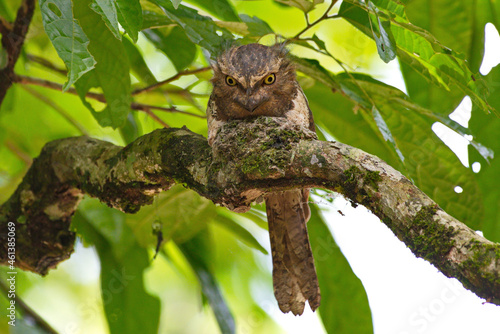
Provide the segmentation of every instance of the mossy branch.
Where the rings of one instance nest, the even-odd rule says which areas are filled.
[[[143,136],[124,148],[89,137],[66,138],[48,143],[36,159],[19,187],[9,200],[0,207],[0,263],[7,263],[7,222],[15,222],[17,235],[16,266],[42,274],[69,257],[73,249],[74,235],[68,230],[71,218],[84,193],[97,198],[108,205],[125,212],[134,213],[142,206],[151,203],[155,194],[167,190],[175,183],[180,183],[218,204],[237,212],[249,210],[251,204],[267,192],[294,188],[315,187],[329,189],[342,194],[354,203],[364,205],[382,220],[416,255],[429,261],[448,277],[456,277],[464,286],[489,302],[500,305],[500,245],[487,240],[448,214],[400,173],[378,158],[342,143],[317,141],[313,132],[286,123],[284,119],[262,117],[254,120],[230,122],[221,129],[211,148],[205,138],[186,129],[162,129]]]

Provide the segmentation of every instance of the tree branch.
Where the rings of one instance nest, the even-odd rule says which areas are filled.
[[[17,13],[16,19],[10,30],[6,24],[2,23],[2,37],[1,41],[3,49],[7,52],[8,58],[7,66],[0,70],[0,105],[13,82],[14,72],[14,67],[21,51],[22,46],[32,18],[35,6],[35,0],[23,0]]]
[[[306,129],[286,123],[285,119],[262,117],[253,120],[229,122],[221,128],[211,148],[205,138],[186,129],[160,129],[139,138],[124,148],[89,137],[66,138],[48,143],[34,162],[20,186],[8,201],[0,207],[0,229],[5,232],[8,221],[16,222],[19,238],[15,262],[21,268],[43,274],[72,253],[74,236],[68,229],[72,215],[84,193],[97,198],[108,205],[126,212],[134,213],[143,205],[150,204],[155,194],[168,189],[175,183],[181,183],[207,198],[236,212],[244,212],[250,208],[251,203],[267,192],[298,188],[316,187],[329,189],[342,194],[356,204],[362,204],[380,218],[416,255],[429,261],[448,277],[456,277],[464,286],[489,302],[500,305],[500,245],[487,240],[448,214],[400,173],[378,158],[345,144],[315,140],[315,135]],[[7,262],[6,238],[4,234],[0,238],[0,263]]]
[[[211,67],[207,66],[209,67],[204,67],[192,70],[187,70],[179,72],[173,76],[155,84],[139,89],[134,90],[131,95],[135,95],[150,91],[155,89],[161,86],[172,82],[178,79],[183,76],[195,74],[207,71],[211,69]]]
[[[13,81],[17,83],[29,85],[34,85],[48,88],[60,91],[62,92],[62,85],[54,82],[42,79],[19,75],[14,74]],[[135,110],[143,111],[147,113],[151,116],[151,109],[160,110],[166,112],[181,113],[200,118],[206,118],[206,116],[185,111],[180,110],[174,107],[164,107],[145,104],[133,102],[130,107]],[[103,103],[107,103],[103,94],[91,92],[86,93],[86,97],[99,101]],[[75,95],[79,95],[75,88],[71,87],[65,92]],[[159,123],[165,126],[164,122],[160,120]],[[152,117],[157,121],[160,119],[156,116],[157,117]]]

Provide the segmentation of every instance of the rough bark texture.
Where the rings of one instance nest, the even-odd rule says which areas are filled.
[[[311,187],[326,188],[342,194],[351,200],[353,205],[362,204],[376,215],[418,256],[426,259],[449,277],[456,277],[464,286],[490,302],[500,305],[500,245],[487,240],[448,214],[400,173],[378,158],[345,144],[314,140],[310,131],[289,125],[279,118],[262,117],[249,121],[232,121],[223,127],[211,149],[205,138],[186,129],[161,129],[146,135],[124,148],[86,137],[67,138],[47,144],[12,197],[0,207],[0,230],[7,231],[7,221],[15,221],[18,227],[17,264],[24,269],[43,274],[72,253],[74,236],[68,230],[71,217],[84,193],[122,211],[135,213],[142,205],[150,204],[155,194],[168,189],[175,183],[181,183],[216,203],[240,213],[250,209],[250,204],[268,192]],[[5,235],[0,235],[0,263],[7,263]]]

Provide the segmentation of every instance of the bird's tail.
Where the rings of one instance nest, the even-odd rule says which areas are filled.
[[[313,311],[319,307],[320,301],[320,292],[311,249],[308,237],[306,224],[311,215],[308,203],[309,189],[299,189],[286,191],[271,193],[265,197],[273,261],[273,282],[275,296],[282,312],[286,313],[290,311],[295,315],[299,315],[303,313],[306,299]]]

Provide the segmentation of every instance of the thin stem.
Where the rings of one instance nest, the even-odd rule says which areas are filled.
[[[167,127],[169,126],[151,112],[150,109],[154,109],[161,110],[167,112],[172,112],[181,113],[192,116],[201,118],[205,118],[205,116],[192,113],[176,109],[175,107],[163,107],[133,102],[130,107],[134,110],[144,111],[162,125]],[[15,75],[14,82],[26,85],[35,85],[52,89],[62,91],[62,85],[54,82],[37,78],[30,77],[19,75]],[[104,95],[98,93],[88,92],[86,95],[87,98],[90,98],[101,102],[106,103]],[[74,95],[78,95],[77,90],[71,87],[66,92]]]
[[[206,118],[206,116],[193,113],[177,109],[178,108],[172,107],[164,107],[151,105],[135,103],[132,103],[131,108],[136,110],[140,110],[144,111],[148,109],[153,109],[163,111],[165,112],[180,113],[195,117],[202,118]]]
[[[12,140],[8,139],[5,142],[5,144],[6,148],[10,151],[26,164],[26,166],[30,167],[32,163],[32,159],[31,156],[19,148]]]
[[[135,95],[150,91],[163,85],[167,84],[176,80],[183,76],[190,75],[198,73],[207,71],[211,69],[211,67],[202,67],[204,68],[200,68],[192,70],[188,70],[179,72],[175,75],[167,79],[149,86],[139,89],[134,90],[131,95]]]
[[[147,108],[140,109],[147,114],[153,119],[157,122],[162,125],[166,128],[167,128],[171,127],[162,120],[148,108]]]
[[[46,59],[43,58],[35,55],[29,54],[27,56],[28,60],[29,60],[42,66],[65,76],[67,75],[67,71],[55,65]]]
[[[51,334],[58,334],[56,330],[55,330],[39,315],[32,309],[21,299],[16,295],[14,299],[16,303],[15,305],[19,307],[24,316],[25,317],[29,317],[34,320],[38,327]],[[0,282],[0,290],[7,296],[9,292],[9,289],[2,279]]]
[[[28,86],[22,86],[26,91],[52,108],[57,112],[76,128],[81,134],[89,136],[89,134],[85,128],[71,116],[68,112],[58,105],[53,101],[44,95],[33,89]]]
[[[42,79],[31,77],[20,75],[15,75],[13,82],[14,82],[26,85],[35,85],[52,89],[62,92],[62,85],[54,82]],[[88,92],[85,96],[104,103],[106,102],[104,95],[98,93]],[[79,95],[75,88],[71,87],[65,92],[75,95]]]
[[[311,23],[309,21],[307,15],[306,18],[306,23],[307,23],[306,27],[293,37],[291,40],[295,40],[297,39],[308,30],[322,21],[326,19],[334,18],[339,17],[336,15],[328,16],[328,14],[333,7],[337,2],[339,0],[332,0],[331,4],[329,6],[325,12],[320,18],[315,21]]]

